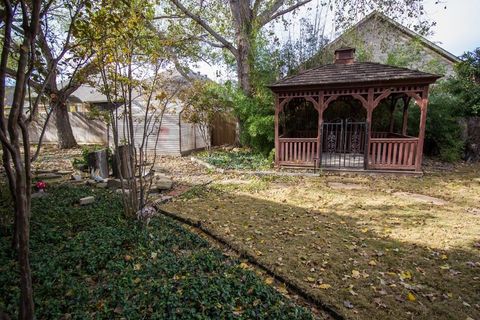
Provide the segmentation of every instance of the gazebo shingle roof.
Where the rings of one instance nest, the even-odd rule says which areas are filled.
[[[278,81],[269,87],[273,89],[279,89],[288,87],[307,86],[320,86],[343,85],[378,82],[396,82],[408,80],[421,82],[432,83],[441,76],[420,71],[369,62],[355,62],[350,64],[329,64],[307,70],[297,75],[287,77]]]

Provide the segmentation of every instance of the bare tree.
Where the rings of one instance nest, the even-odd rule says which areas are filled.
[[[20,296],[19,319],[34,319],[34,312],[33,292],[29,256],[31,189],[31,181],[30,148],[28,128],[32,118],[25,115],[24,108],[26,89],[34,67],[36,44],[35,39],[38,33],[41,11],[42,0],[25,1],[21,0],[13,3],[8,0],[3,0],[4,8],[3,20],[4,26],[3,46],[0,63],[0,138],[3,154],[3,165],[8,178],[9,187],[14,203],[14,215],[15,223],[14,238],[17,245],[20,281]],[[8,61],[12,53],[12,43],[14,19],[20,19],[22,32],[15,35],[21,39],[21,43],[16,66],[15,81],[15,86],[11,108],[8,115],[6,114],[5,93]],[[32,106],[31,112],[35,112],[38,104]]]
[[[61,149],[73,148],[77,145],[71,126],[67,106],[67,102],[72,93],[85,83],[88,76],[96,71],[92,53],[88,46],[74,38],[74,34],[77,20],[84,12],[86,1],[59,0],[51,3],[48,9],[43,12],[40,23],[39,31],[36,39],[38,50],[36,59],[40,62],[38,67],[32,70],[32,76],[29,80],[29,85],[37,92],[43,91],[48,99],[49,109],[52,111],[48,113],[47,120],[50,120],[51,115],[55,114],[55,126],[57,130],[58,144]],[[15,70],[7,68],[9,75],[15,77]],[[13,27],[21,32],[15,24]],[[34,158],[39,155],[36,151]],[[15,50],[20,50],[17,45]],[[37,144],[41,145],[42,141]]]

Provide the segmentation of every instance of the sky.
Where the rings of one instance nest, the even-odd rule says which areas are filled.
[[[424,0],[424,3],[427,17],[436,22],[436,26],[432,28],[433,34],[427,38],[458,57],[467,51],[471,51],[480,46],[480,0],[441,0],[441,4],[435,4],[439,0]],[[213,80],[224,80],[231,77],[222,72],[222,67],[214,67],[203,63],[199,65],[198,71]],[[333,40],[334,33],[326,31],[326,35]],[[299,19],[302,15],[301,10],[293,19]],[[325,30],[329,29],[328,22]],[[294,25],[293,30],[296,30]]]
[[[435,5],[433,1],[426,1],[426,9],[428,17],[438,24],[433,29],[434,35],[428,39],[431,40],[446,50],[458,56],[462,55],[466,51],[471,51],[480,46],[480,25],[479,21],[480,7],[480,0],[446,0],[444,5]]]

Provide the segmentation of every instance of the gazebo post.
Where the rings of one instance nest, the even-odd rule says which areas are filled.
[[[279,166],[279,156],[280,152],[279,147],[280,144],[279,141],[279,99],[278,94],[275,94],[275,114],[274,118],[275,128],[275,166]]]
[[[367,125],[366,150],[366,153],[364,159],[364,168],[366,171],[369,167],[370,147],[371,132],[372,122],[372,118],[375,100],[374,102],[374,91],[373,87],[368,89],[368,94],[366,103],[365,107],[367,111],[367,119],[366,117]]]
[[[421,111],[418,140],[417,150],[417,154],[415,166],[417,172],[421,172],[421,168],[423,157],[423,149],[425,136],[426,122],[427,115],[428,95],[428,85],[426,85],[423,90],[421,100],[419,104]]]
[[[323,122],[324,100],[324,92],[323,90],[319,92],[318,103],[316,107],[318,114],[318,119],[317,148],[317,152],[315,166],[321,167],[322,148],[323,132]]]
[[[403,99],[404,107],[403,105],[403,110],[402,129],[402,135],[406,137],[408,125],[408,108],[411,97],[404,97]]]

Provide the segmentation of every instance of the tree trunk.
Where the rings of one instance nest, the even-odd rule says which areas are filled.
[[[252,60],[251,46],[250,42],[246,35],[242,34],[237,35],[238,41],[238,59],[237,57],[238,81],[239,85],[242,90],[247,96],[251,97],[253,92],[252,91],[251,83],[250,79],[251,75],[251,66],[250,64]]]
[[[255,38],[252,25],[253,13],[250,7],[249,1],[237,0],[230,0],[229,3],[233,18],[235,28],[236,36],[237,53],[236,55],[237,67],[238,83],[243,92],[248,96],[252,96],[252,89],[250,80],[251,72],[251,63],[254,61],[252,52],[251,41]]]
[[[253,14],[248,1],[236,0],[231,0],[229,1],[235,27],[237,51],[235,56],[237,64],[237,71],[238,85],[246,96],[251,97],[253,93],[251,82],[252,65],[254,60],[252,49],[252,41],[254,41],[255,37],[252,24]],[[240,146],[242,141],[240,141],[242,126],[241,119],[237,118],[235,144]]]
[[[28,197],[26,188],[25,177],[18,178],[19,175],[25,175],[25,172],[19,173],[17,171],[17,184],[16,197],[17,199],[16,214],[18,238],[18,258],[20,270],[20,283],[21,293],[19,319],[34,319],[34,311],[33,292],[29,259],[29,238],[30,230]]]
[[[60,149],[68,149],[76,147],[77,143],[73,133],[69,118],[68,110],[65,103],[59,103],[55,105],[56,121],[56,126],[58,138],[58,145]]]

